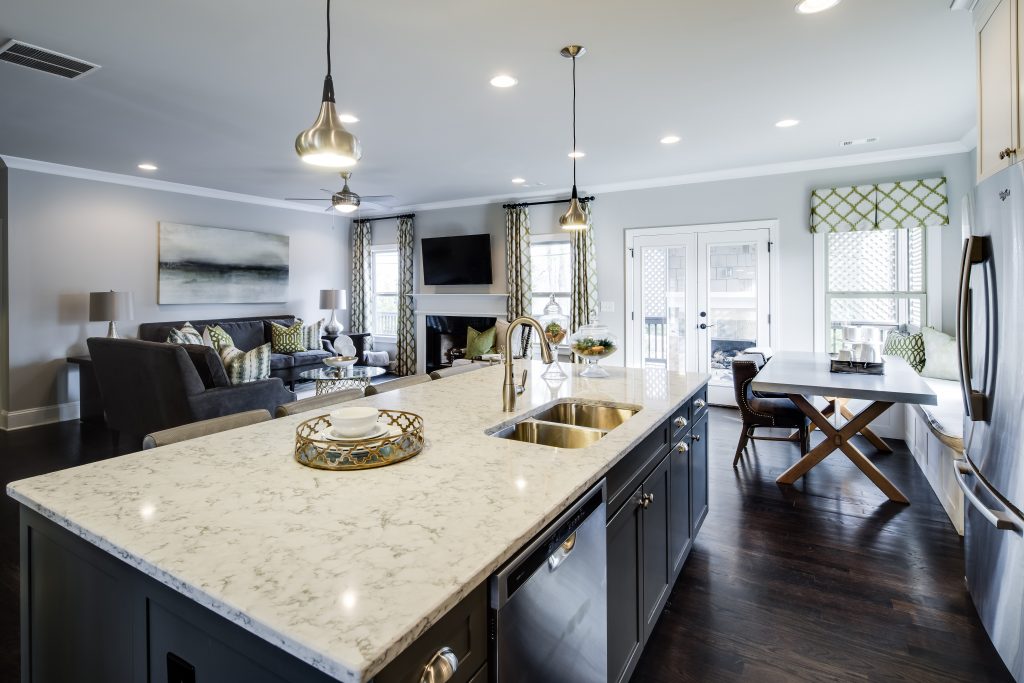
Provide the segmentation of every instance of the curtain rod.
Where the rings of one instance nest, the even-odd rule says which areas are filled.
[[[564,199],[549,200],[541,201],[504,204],[501,207],[505,209],[512,208],[518,208],[531,206],[557,204],[560,203],[567,203],[571,200],[568,198]],[[584,203],[595,201],[595,196],[588,196],[586,197],[579,197],[579,201]]]
[[[360,221],[369,222],[381,220],[395,219],[408,218],[414,218],[416,214],[412,213],[403,214],[371,217],[352,219],[355,221]]]

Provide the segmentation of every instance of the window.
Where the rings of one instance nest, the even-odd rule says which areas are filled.
[[[370,311],[371,330],[377,337],[393,337],[397,335],[399,284],[399,263],[397,246],[388,245],[371,247],[371,282]]]
[[[562,313],[568,317],[570,309],[571,267],[571,256],[570,243],[566,238],[557,240],[537,241],[531,243],[530,250],[531,259],[532,293],[531,315],[536,318],[542,315],[552,293],[562,309]]]
[[[925,266],[926,241],[924,228],[900,229],[830,233],[826,234],[825,261],[825,285],[826,349],[831,352],[837,352],[842,344],[844,327],[873,327],[887,330],[896,328],[915,331],[927,324],[927,312]]]

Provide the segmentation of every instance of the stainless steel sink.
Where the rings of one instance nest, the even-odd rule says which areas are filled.
[[[579,402],[574,401],[557,403],[539,413],[532,415],[533,419],[566,425],[579,426],[609,431],[619,426],[638,412],[639,408],[624,406],[612,406],[600,404]]]
[[[586,447],[600,440],[605,434],[619,426],[640,411],[640,407],[617,404],[609,405],[569,399],[556,402],[544,407],[512,424],[490,432],[494,436],[529,443],[569,449]]]

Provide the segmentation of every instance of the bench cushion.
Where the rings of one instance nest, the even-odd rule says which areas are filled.
[[[914,409],[922,418],[928,427],[940,441],[959,453],[964,451],[963,434],[964,406],[959,383],[956,381],[922,377],[939,398],[936,406],[913,405]]]

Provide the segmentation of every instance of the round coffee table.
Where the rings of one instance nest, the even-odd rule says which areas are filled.
[[[371,378],[385,374],[386,368],[365,366],[352,366],[342,368],[324,367],[300,373],[299,378],[306,380],[316,380],[316,395],[322,395],[353,388],[364,390],[371,383]]]

